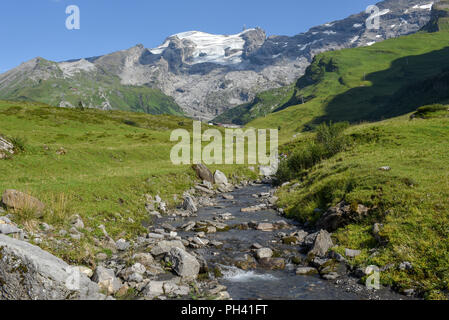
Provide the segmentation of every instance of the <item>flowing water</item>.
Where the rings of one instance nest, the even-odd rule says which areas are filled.
[[[283,220],[289,224],[289,228],[284,230],[278,230],[267,232],[252,229],[244,230],[231,228],[230,231],[207,234],[207,239],[222,242],[223,246],[219,248],[209,246],[195,250],[205,258],[209,266],[217,266],[221,269],[223,277],[219,279],[220,283],[226,286],[229,293],[234,300],[251,300],[255,299],[278,300],[335,299],[341,300],[348,299],[362,299],[367,298],[354,292],[345,290],[329,281],[321,279],[318,275],[310,276],[302,276],[295,273],[296,266],[288,263],[284,270],[270,270],[258,267],[253,270],[242,270],[234,266],[235,260],[253,254],[251,248],[252,244],[257,243],[264,247],[268,247],[278,252],[283,252],[282,256],[302,256],[297,245],[285,245],[279,242],[278,232],[290,233],[300,228],[295,222],[282,217],[274,210],[264,210],[251,213],[241,213],[241,208],[249,207],[260,203],[260,201],[252,195],[270,192],[270,185],[253,185],[231,192],[235,199],[231,200],[224,199],[219,195],[216,199],[217,206],[200,208],[197,217],[192,217],[176,221],[165,221],[177,227],[189,221],[211,220],[218,215],[224,213],[231,213],[235,218],[226,222],[230,227],[250,222],[268,222],[272,223]],[[388,291],[382,298],[389,299],[398,299],[399,297]],[[194,235],[194,232],[179,232],[183,238]]]

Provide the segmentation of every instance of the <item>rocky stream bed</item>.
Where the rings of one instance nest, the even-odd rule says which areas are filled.
[[[275,189],[267,181],[243,182],[237,185],[230,184],[222,173],[217,171],[213,178],[215,186],[205,180],[184,194],[184,204],[179,208],[169,212],[161,198],[148,196],[146,206],[150,219],[142,222],[148,233],[131,241],[123,239],[113,240],[103,226],[98,226],[105,236],[97,241],[101,246],[110,248],[112,255],[97,253],[95,266],[91,269],[83,266],[71,266],[54,256],[29,243],[29,239],[45,238],[45,234],[31,234],[19,229],[10,219],[11,215],[0,217],[0,281],[0,299],[182,299],[219,299],[250,300],[259,299],[282,300],[327,299],[402,299],[407,298],[386,288],[371,291],[360,280],[368,271],[351,268],[347,261],[359,253],[348,248],[344,257],[329,250],[335,245],[330,234],[324,230],[307,229],[282,215],[282,209],[276,209]],[[74,216],[70,235],[74,242],[81,235],[76,231],[85,228],[80,216]],[[10,189],[2,196],[5,205],[18,197],[30,197],[22,193]],[[75,284],[67,283],[75,278]]]

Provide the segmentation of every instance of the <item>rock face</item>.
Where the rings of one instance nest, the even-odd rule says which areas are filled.
[[[259,28],[249,29],[234,35],[215,35],[197,31],[179,33],[168,37],[163,44],[156,48],[148,49],[140,45],[128,49],[103,56],[59,63],[44,62],[34,59],[0,76],[0,97],[19,84],[25,85],[28,78],[36,83],[40,80],[65,79],[71,80],[82,75],[86,83],[92,83],[100,73],[98,69],[120,79],[122,85],[151,86],[174,98],[177,103],[189,116],[202,119],[212,119],[228,109],[253,100],[257,92],[290,84],[303,74],[315,55],[325,51],[370,45],[386,39],[416,32],[426,25],[431,16],[431,0],[387,0],[379,3],[380,30],[367,29],[366,21],[370,14],[364,12],[336,21],[312,28],[307,32],[290,37],[273,35],[267,38],[266,33]],[[107,109],[112,108],[109,99],[104,99],[104,104],[95,107]],[[67,101],[61,101],[60,106],[71,106]],[[96,94],[100,97],[107,93],[103,91]],[[54,87],[55,93],[62,89]]]
[[[182,249],[176,247],[171,249],[168,255],[167,259],[173,264],[173,269],[180,277],[192,279],[196,278],[200,270],[200,265],[196,258]]]
[[[43,212],[46,206],[42,202],[35,198],[22,192],[15,190],[6,190],[2,196],[2,200],[3,204],[12,209],[17,210],[33,210],[39,217]]]
[[[60,259],[41,249],[28,243],[16,240],[0,234],[0,300],[63,300],[68,299],[93,300],[106,299],[104,295],[100,294],[98,285],[92,281],[76,267],[71,267],[66,263]]]

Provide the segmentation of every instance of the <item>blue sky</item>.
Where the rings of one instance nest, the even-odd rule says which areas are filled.
[[[158,46],[169,35],[185,31],[194,30],[220,34],[231,34],[240,32],[245,24],[248,27],[261,27],[270,35],[294,35],[305,31],[313,26],[339,19],[364,10],[369,5],[378,1],[371,0],[208,0],[32,0],[1,0],[0,5],[0,74],[24,62],[37,56],[56,61],[101,55],[128,48],[140,43],[149,48]],[[65,10],[68,5],[78,5],[81,13],[81,29],[68,31],[65,26],[66,16]]]

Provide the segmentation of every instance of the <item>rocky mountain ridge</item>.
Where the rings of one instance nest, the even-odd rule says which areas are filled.
[[[68,80],[79,79],[80,85],[84,85],[86,79],[107,82],[109,77],[124,86],[137,86],[158,89],[175,100],[188,116],[205,120],[209,120],[229,109],[252,100],[258,92],[291,84],[302,75],[314,56],[320,52],[360,46],[368,46],[386,39],[416,32],[428,23],[430,19],[433,2],[428,0],[387,0],[376,4],[380,11],[375,11],[371,14],[363,12],[344,19],[312,28],[308,31],[292,37],[284,36],[273,36],[267,37],[265,31],[259,28],[249,29],[235,35],[214,35],[197,31],[184,32],[168,37],[162,45],[156,48],[148,49],[141,45],[125,50],[98,57],[55,63],[32,60],[0,76],[0,97],[8,97],[12,85],[31,86],[43,81],[59,78]],[[90,107],[115,108],[105,92],[95,92],[97,98],[89,103]],[[369,18],[379,18],[379,29],[368,29],[365,21]],[[85,96],[80,99],[88,99],[90,93],[83,90]],[[63,96],[59,105],[65,106]],[[59,91],[56,86],[50,90]],[[32,96],[28,98],[39,100]]]

